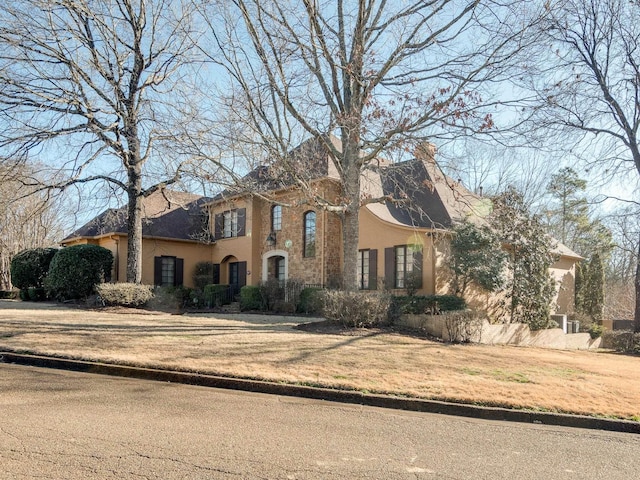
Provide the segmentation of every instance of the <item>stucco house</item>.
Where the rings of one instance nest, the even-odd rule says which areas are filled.
[[[304,192],[285,175],[273,175],[267,167],[259,167],[248,174],[239,189],[225,191],[211,199],[175,192],[158,192],[144,200],[147,220],[143,229],[143,282],[151,284],[193,284],[191,279],[196,262],[207,261],[214,263],[213,283],[230,284],[237,290],[244,285],[256,285],[270,278],[300,280],[307,284],[331,286],[337,283],[341,273],[342,246],[340,221],[336,215],[307,202]],[[410,281],[420,294],[450,294],[450,278],[447,266],[447,254],[451,228],[457,223],[466,220],[482,222],[491,207],[490,200],[467,190],[463,185],[444,175],[435,160],[435,149],[426,145],[417,149],[413,159],[399,163],[380,162],[361,177],[364,197],[395,199],[364,204],[360,212],[358,276],[361,290],[387,289],[397,293],[405,293]],[[91,242],[110,248],[118,260],[113,278],[121,281],[125,271],[126,247],[126,225],[121,217],[108,210],[65,239],[64,245]],[[301,168],[312,176],[309,181],[316,195],[326,198],[339,196],[338,174],[321,142],[309,140],[292,152],[300,161]],[[557,249],[558,259],[551,271],[558,284],[555,313],[573,313],[575,263],[581,258],[560,244]],[[485,308],[490,301],[489,295],[476,295],[470,301],[474,306]]]
[[[143,213],[142,282],[151,285],[181,285],[192,286],[192,273],[197,262],[213,260],[213,245],[209,240],[206,211],[202,207],[211,199],[197,195],[165,189],[157,191],[143,199]],[[127,235],[127,208],[126,206],[116,209],[108,209],[97,216],[62,240],[61,245],[66,246],[81,244],[94,244],[110,249],[114,257],[114,265],[111,277],[112,281],[126,282]]]

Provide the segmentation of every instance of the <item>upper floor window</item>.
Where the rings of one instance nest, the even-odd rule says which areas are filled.
[[[216,239],[237,237],[245,235],[245,221],[246,209],[242,208],[243,209],[235,209],[226,211],[215,215],[215,230],[214,235]]]
[[[230,211],[224,212],[223,217],[223,234],[224,238],[235,237],[237,236],[238,218],[237,210]]]
[[[277,231],[281,230],[282,224],[282,207],[279,205],[274,205],[271,210],[271,231]]]
[[[313,211],[309,211],[304,214],[304,226],[303,249],[303,257],[314,257],[316,252],[316,213]]]

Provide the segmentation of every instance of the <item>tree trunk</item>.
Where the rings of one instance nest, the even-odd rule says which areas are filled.
[[[343,252],[343,267],[342,286],[345,291],[356,291],[360,288],[357,276],[358,251],[359,241],[359,219],[360,197],[360,170],[357,160],[359,153],[358,143],[354,142],[346,142],[343,144],[344,152],[344,162],[346,166],[344,176],[344,195],[348,200],[342,220]]]
[[[127,225],[128,229],[127,274],[126,273],[127,282],[140,284],[142,281],[142,197],[141,192],[142,186],[140,166],[133,166],[128,168],[128,186],[127,190],[128,198],[128,216]]]
[[[634,321],[634,332],[640,333],[640,239],[638,245],[638,261],[636,262],[635,285],[635,298]]]
[[[344,290],[349,291],[357,291],[359,288],[359,282],[357,276],[358,249],[359,237],[359,211],[358,207],[352,208],[350,206],[345,213],[342,221],[343,243],[343,256],[344,260],[342,281]]]

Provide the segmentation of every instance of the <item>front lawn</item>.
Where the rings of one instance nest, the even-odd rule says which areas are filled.
[[[474,345],[449,345],[397,332],[381,330],[304,330],[295,328],[304,318],[267,315],[236,315],[202,314],[174,315],[120,309],[116,311],[90,311],[53,305],[0,300],[0,349],[94,360],[294,383],[489,405],[618,417],[640,420],[640,358],[599,351],[564,351],[538,348]]]

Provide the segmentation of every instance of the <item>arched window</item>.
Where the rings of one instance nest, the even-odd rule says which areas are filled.
[[[274,205],[271,210],[271,231],[277,231],[281,230],[282,222],[282,207],[279,205]]]
[[[304,225],[303,248],[303,257],[314,257],[316,252],[316,213],[313,211],[309,211],[304,214]]]

